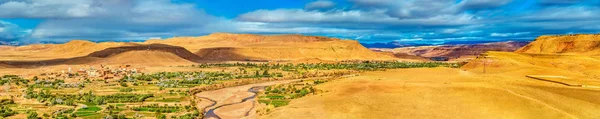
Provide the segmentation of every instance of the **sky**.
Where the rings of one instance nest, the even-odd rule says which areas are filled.
[[[168,38],[178,36],[199,36],[217,32],[244,33],[272,35],[279,34],[300,34],[333,37],[358,41],[362,43],[385,43],[392,42],[436,45],[454,42],[484,42],[516,40],[532,40],[541,35],[589,33],[600,33],[600,0],[0,0],[0,44],[8,44],[19,45],[37,43],[61,43],[76,39],[96,41],[141,41],[153,38]]]

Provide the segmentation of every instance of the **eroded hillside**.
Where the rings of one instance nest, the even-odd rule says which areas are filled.
[[[408,47],[403,48],[387,49],[375,49],[378,50],[392,52],[396,54],[404,54],[417,56],[424,57],[447,57],[451,59],[463,58],[468,57],[473,57],[485,52],[490,51],[502,51],[511,52],[516,50],[527,44],[529,42],[523,42],[510,41],[506,42],[487,43],[483,44],[461,45],[456,45],[434,46]]]
[[[532,53],[553,54],[557,53],[564,54],[569,54],[592,55],[600,55],[600,34],[577,34],[575,35],[571,35],[549,36],[543,36],[539,37],[533,42],[516,51],[516,52],[521,53]]]
[[[304,61],[308,60],[331,61],[362,60],[398,60],[395,57],[372,51],[364,47],[355,41],[324,37],[314,36],[292,35],[275,35],[271,36],[243,34],[216,33],[211,35],[196,37],[178,37],[162,40],[149,40],[145,42],[132,43],[126,42],[107,42],[97,43],[81,40],[74,40],[64,44],[40,44],[16,47],[10,46],[3,46],[0,61],[4,61],[2,67],[17,66],[40,65],[81,64],[142,64],[146,65],[157,64],[173,65],[174,64],[191,64],[204,61]]]

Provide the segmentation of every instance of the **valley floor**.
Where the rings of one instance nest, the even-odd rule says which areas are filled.
[[[418,68],[414,69],[400,69],[365,73],[360,76],[337,80],[320,85],[315,87],[328,92],[309,96],[291,101],[289,105],[276,108],[266,115],[259,116],[263,118],[287,119],[294,118],[302,119],[313,118],[343,119],[350,118],[375,118],[379,119],[388,118],[522,118],[600,118],[600,113],[596,113],[600,108],[600,88],[570,87],[564,85],[532,79],[522,75],[514,75],[478,74],[460,69],[440,68]]]

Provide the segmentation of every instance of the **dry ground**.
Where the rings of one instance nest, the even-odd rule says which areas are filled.
[[[299,118],[303,119],[314,118],[324,119],[373,118],[379,119],[388,118],[511,118],[600,118],[600,99],[600,89],[591,88],[571,87],[527,78],[520,74],[511,75],[503,74],[478,74],[460,69],[438,68],[426,69],[401,69],[382,72],[373,72],[365,73],[361,76],[326,83],[316,87],[330,92],[293,100],[290,105],[279,108],[260,118]]]

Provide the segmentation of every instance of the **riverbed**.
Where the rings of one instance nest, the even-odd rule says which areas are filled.
[[[201,92],[195,95],[203,100],[199,103],[199,107],[203,107],[206,109],[204,111],[205,119],[211,119],[248,118],[256,118],[255,110],[255,106],[258,104],[255,100],[257,93],[262,90],[267,86],[279,84],[284,84],[304,80],[302,79],[297,79],[293,80],[275,81],[232,87],[226,88],[210,91]]]

